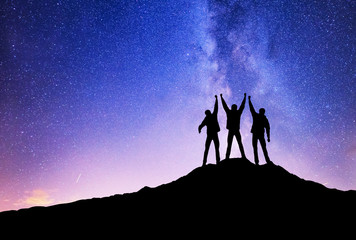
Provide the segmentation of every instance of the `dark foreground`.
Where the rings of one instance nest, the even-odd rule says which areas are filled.
[[[0,222],[3,232],[10,229],[13,234],[23,234],[25,230],[35,234],[45,231],[52,233],[51,238],[60,234],[80,236],[123,234],[133,237],[137,236],[160,235],[169,238],[176,236],[190,236],[194,233],[202,237],[214,234],[233,236],[242,234],[255,235],[273,235],[284,232],[286,238],[313,234],[326,236],[332,229],[346,233],[353,226],[352,222],[356,215],[356,192],[330,189],[320,184],[302,179],[288,172],[280,166],[271,165],[256,166],[245,159],[231,159],[222,161],[219,165],[209,165],[195,169],[187,175],[173,182],[153,188],[146,187],[135,193],[126,194],[97,199],[91,199],[47,207],[40,207],[0,213]]]

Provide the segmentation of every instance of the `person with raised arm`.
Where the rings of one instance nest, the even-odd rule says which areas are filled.
[[[203,165],[201,166],[205,166],[207,162],[207,157],[211,142],[212,141],[214,142],[216,157],[216,161],[217,165],[220,161],[219,144],[218,131],[219,133],[220,129],[217,117],[218,109],[218,99],[216,94],[215,97],[215,101],[214,110],[212,114],[210,110],[205,110],[205,117],[201,124],[199,125],[198,130],[200,134],[202,129],[205,125],[207,129],[207,136],[205,144],[205,148],[203,160]]]
[[[249,105],[251,113],[253,118],[253,122],[251,131],[252,135],[252,142],[254,153],[254,160],[256,165],[259,165],[258,150],[257,146],[258,142],[259,141],[263,151],[265,159],[268,165],[269,164],[273,164],[270,159],[267,152],[266,143],[264,135],[265,134],[265,130],[266,128],[267,137],[267,141],[270,142],[270,125],[268,120],[266,116],[265,115],[265,110],[264,108],[260,108],[258,113],[256,113],[256,112],[251,101],[251,96],[248,97],[249,101]]]
[[[231,149],[232,145],[233,137],[235,137],[237,141],[240,151],[242,158],[246,158],[243,145],[242,143],[240,131],[240,123],[241,115],[244,109],[246,100],[246,93],[244,93],[244,98],[238,110],[236,104],[232,104],[231,109],[228,107],[222,95],[223,94],[220,94],[223,107],[226,113],[227,118],[227,122],[226,127],[229,131],[228,132],[227,144],[226,157],[224,158],[229,159],[230,157]]]

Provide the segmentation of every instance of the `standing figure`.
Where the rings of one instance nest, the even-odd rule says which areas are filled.
[[[210,110],[206,110],[205,113],[206,116],[198,128],[199,133],[201,133],[201,130],[205,125],[207,129],[207,136],[205,144],[205,148],[203,162],[203,166],[205,166],[207,162],[207,157],[211,142],[212,141],[214,142],[215,148],[216,157],[216,161],[217,165],[220,161],[219,144],[218,131],[219,133],[220,129],[219,124],[217,119],[218,107],[218,102],[217,95],[215,95],[215,101],[214,110],[212,114]]]
[[[264,136],[265,130],[266,128],[267,137],[267,141],[270,142],[270,127],[269,122],[267,118],[264,114],[265,114],[265,110],[264,108],[260,108],[258,113],[256,113],[251,101],[251,96],[249,96],[249,105],[250,109],[253,119],[253,123],[251,131],[252,135],[252,142],[254,153],[254,160],[256,165],[258,165],[259,164],[258,153],[257,143],[260,142],[264,155],[267,164],[274,164],[270,161],[266,147],[266,142]]]
[[[230,157],[231,150],[233,138],[235,135],[241,154],[242,158],[246,158],[243,145],[241,140],[240,127],[240,121],[241,115],[244,109],[246,100],[246,93],[244,93],[244,98],[238,110],[236,104],[231,105],[231,110],[230,110],[221,94],[220,94],[222,102],[223,107],[226,113],[227,119],[227,123],[226,128],[229,130],[228,135],[227,142],[226,159],[229,159]]]

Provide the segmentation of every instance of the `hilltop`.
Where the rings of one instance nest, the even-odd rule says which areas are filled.
[[[355,213],[356,191],[342,191],[335,189],[330,189],[318,183],[302,179],[290,173],[280,166],[272,165],[256,166],[246,159],[229,159],[223,161],[218,165],[209,164],[204,167],[198,167],[186,175],[170,183],[164,184],[154,188],[145,187],[137,192],[101,198],[90,199],[47,207],[37,207],[0,213],[0,222],[10,225],[23,226],[43,226],[47,229],[72,229],[76,232],[130,232],[130,234],[142,234],[143,228],[155,232],[169,229],[180,232],[189,229],[203,228],[228,231],[243,230],[247,228],[260,227],[269,228],[277,225],[291,228],[297,223],[309,228],[311,224],[337,222],[341,219],[352,219]]]

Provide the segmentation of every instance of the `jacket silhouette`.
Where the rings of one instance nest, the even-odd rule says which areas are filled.
[[[222,95],[223,94],[220,94],[222,102],[223,107],[226,113],[227,118],[227,122],[226,127],[229,131],[228,133],[227,144],[226,159],[230,159],[231,148],[234,135],[238,143],[242,158],[246,158],[243,146],[241,139],[240,128],[240,123],[241,115],[244,109],[246,100],[246,94],[245,92],[244,97],[239,109],[237,109],[237,105],[235,104],[232,105],[230,110],[225,101]]]
[[[250,109],[253,119],[253,124],[251,130],[252,135],[253,133],[252,139],[252,143],[254,151],[254,160],[256,165],[258,165],[259,164],[258,151],[257,145],[259,140],[261,145],[267,165],[272,163],[269,158],[266,146],[266,142],[264,137],[265,131],[266,128],[267,137],[267,141],[270,142],[270,126],[269,122],[267,118],[264,114],[265,114],[265,110],[264,108],[260,108],[258,113],[256,113],[251,101],[251,96],[249,96],[249,105]]]
[[[201,133],[201,130],[205,125],[207,129],[207,136],[205,144],[205,148],[203,160],[203,166],[205,166],[207,162],[207,157],[211,142],[212,141],[214,142],[216,157],[216,162],[218,163],[220,162],[219,143],[218,133],[220,129],[217,117],[218,109],[218,100],[216,94],[215,97],[215,101],[214,110],[212,114],[209,109],[204,112],[206,116],[198,128],[199,133]]]

